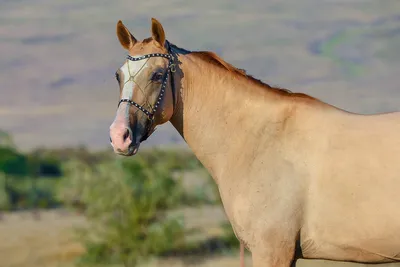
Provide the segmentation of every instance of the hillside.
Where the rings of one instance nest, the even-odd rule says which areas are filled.
[[[235,66],[246,69],[251,74],[271,84],[310,94],[330,103],[353,112],[370,113],[400,110],[400,95],[398,78],[400,67],[400,14],[400,2],[396,0],[376,1],[372,0],[324,1],[313,0],[297,1],[268,1],[254,0],[245,4],[238,0],[191,2],[181,0],[165,1],[158,0],[140,1],[129,1],[79,0],[75,1],[25,0],[12,1],[2,0],[0,4],[0,128],[12,133],[19,147],[24,150],[39,146],[57,147],[83,144],[91,148],[108,148],[108,128],[113,119],[118,99],[117,86],[113,73],[123,63],[125,51],[120,47],[115,34],[116,23],[120,18],[140,40],[149,36],[150,18],[155,16],[163,23],[169,40],[182,47],[192,50],[213,50]],[[157,131],[144,145],[182,144],[182,140],[169,124]]]

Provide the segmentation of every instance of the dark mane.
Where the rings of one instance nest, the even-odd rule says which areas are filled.
[[[308,95],[301,93],[294,93],[287,89],[283,88],[273,87],[252,76],[247,74],[245,70],[237,68],[223,60],[223,59],[213,52],[207,51],[197,51],[189,53],[207,62],[219,67],[226,69],[232,73],[236,76],[243,77],[247,79],[254,84],[274,91],[280,94],[294,96],[315,99]]]

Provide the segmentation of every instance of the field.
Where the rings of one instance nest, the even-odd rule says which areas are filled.
[[[0,225],[0,240],[9,242],[0,242],[0,266],[3,267],[72,267],[76,258],[84,253],[84,247],[78,242],[74,240],[73,227],[85,225],[86,222],[83,216],[77,214],[64,211],[44,211],[40,213],[40,220],[34,219],[31,213],[25,212],[9,214],[5,215]],[[143,265],[147,267],[160,267],[165,265],[178,267],[189,266],[199,266],[204,267],[219,266],[224,267],[237,265],[239,260],[237,253],[224,256],[219,255],[215,256],[210,255],[207,260],[202,257],[191,257],[163,259],[159,260],[155,259]],[[224,218],[221,209],[212,209],[196,210],[196,215],[208,218]],[[187,216],[192,217],[192,223],[200,223],[195,217],[193,211],[186,211]],[[210,222],[201,220],[205,227],[210,225]],[[214,216],[207,216],[207,212],[212,212]],[[212,227],[208,231],[211,236],[213,232]],[[246,256],[246,260],[249,262],[250,258]]]
[[[35,154],[37,159],[44,159],[43,155],[51,156],[52,162],[58,158],[67,158],[73,162],[81,162],[77,165],[73,164],[71,169],[67,168],[68,162],[63,163],[63,177],[39,178],[35,187],[48,194],[42,194],[42,200],[49,200],[44,202],[39,199],[39,203],[52,203],[56,196],[65,206],[50,210],[39,209],[35,214],[31,211],[0,211],[0,267],[57,267],[88,266],[88,262],[78,265],[78,260],[85,255],[97,257],[103,254],[88,252],[85,239],[76,231],[78,227],[84,227],[94,234],[99,232],[92,230],[93,222],[100,220],[98,216],[106,215],[109,210],[113,212],[124,207],[130,210],[133,206],[133,213],[124,213],[136,215],[138,206],[124,201],[125,197],[133,197],[127,190],[128,186],[136,187],[134,181],[141,183],[143,178],[153,184],[161,183],[162,187],[157,186],[149,191],[141,191],[141,198],[132,198],[133,203],[144,197],[148,200],[162,196],[162,202],[172,202],[174,192],[186,192],[188,197],[178,198],[176,208],[168,208],[167,212],[171,215],[183,215],[184,228],[189,230],[184,238],[195,243],[197,247],[187,246],[171,252],[140,263],[141,267],[182,266],[239,266],[239,256],[236,237],[228,233],[236,245],[236,249],[231,246],[233,242],[223,238],[227,233],[224,227],[227,222],[222,206],[216,196],[215,186],[210,178],[191,154],[184,150],[157,150],[147,149],[133,159],[115,162],[116,165],[105,163],[111,161],[112,153],[89,154],[81,150],[69,150],[42,151],[42,155]],[[112,233],[122,225],[128,226],[117,235],[119,240],[132,232],[138,233],[138,225],[135,220],[129,221],[120,219],[111,224],[101,224],[105,232]],[[357,267],[368,265],[325,261],[305,260],[299,259],[296,266],[305,267],[323,266],[332,267],[336,266]],[[31,182],[29,177],[10,177],[8,184],[25,193],[24,196],[32,195],[36,189],[29,186]],[[165,179],[169,178],[182,182],[180,187],[165,188]],[[124,265],[104,263],[95,267],[121,267]],[[78,199],[87,207],[83,210],[77,206],[71,206]],[[92,173],[83,167],[104,166]],[[131,171],[125,179],[124,174],[118,166],[122,166]],[[249,267],[251,263],[250,254],[246,253],[246,263]],[[135,240],[125,245],[133,244],[140,245],[142,241]],[[118,204],[107,208],[110,201]],[[380,266],[387,267],[400,265],[388,264]],[[152,225],[144,221],[146,228]],[[23,207],[17,204],[14,208]],[[187,159],[183,164],[182,158]],[[126,178],[130,179],[121,184]],[[154,245],[159,241],[153,240]],[[99,170],[106,170],[105,174]],[[0,157],[0,166],[3,166]],[[24,155],[29,158],[30,154]],[[121,165],[118,162],[127,164]],[[168,192],[165,196],[164,191]]]
[[[0,240],[7,240],[10,242],[0,242],[0,267],[73,267],[76,258],[84,253],[84,249],[80,243],[74,241],[72,233],[73,227],[85,225],[85,219],[81,216],[77,214],[60,211],[46,211],[41,213],[41,220],[35,220],[30,213],[23,212],[5,215],[0,225]],[[239,254],[236,252],[225,255],[214,255],[197,257],[193,256],[174,258],[155,259],[140,266],[145,267],[160,267],[164,266],[179,267],[189,266],[208,267],[216,266],[221,267],[239,266]],[[341,266],[350,267],[362,267],[372,266],[391,267],[400,266],[400,264],[389,264],[373,265],[349,263],[343,263],[328,261],[320,261],[298,260],[296,267],[337,267]],[[223,220],[222,210],[207,209],[196,211],[197,216],[205,215],[211,211],[215,215]],[[246,266],[251,266],[251,259],[247,253],[245,259]],[[192,222],[197,220],[193,212],[187,212],[188,217],[192,216]]]

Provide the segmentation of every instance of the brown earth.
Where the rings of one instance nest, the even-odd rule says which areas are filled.
[[[74,227],[86,225],[85,218],[80,215],[63,211],[42,211],[40,214],[40,219],[35,219],[31,213],[23,212],[18,212],[6,214],[0,222],[0,267],[51,267],[60,266],[71,267],[75,265],[74,261],[85,252],[84,248],[75,238],[73,234]],[[209,258],[199,257],[193,257],[162,259],[155,259],[143,265],[148,267],[169,266],[233,266],[238,264],[238,255],[227,255],[225,256],[210,256]],[[225,217],[221,209],[215,208],[192,210],[185,211],[185,217],[190,227],[200,225],[205,228],[209,237],[217,234],[218,230],[215,226],[217,222],[223,221]],[[247,255],[246,260],[251,260]],[[213,216],[207,216],[210,212]]]
[[[0,267],[70,267],[75,266],[75,260],[85,251],[82,245],[74,239],[73,232],[73,228],[77,226],[84,226],[86,222],[84,217],[80,215],[63,211],[42,211],[40,214],[40,219],[34,219],[31,213],[23,212],[18,212],[5,214],[0,222]],[[178,267],[191,266],[208,267],[215,266],[222,267],[239,266],[239,256],[237,252],[229,255],[161,259],[154,259],[145,264],[141,267],[161,267],[165,266]],[[224,212],[219,208],[204,208],[195,210],[187,210],[184,214],[189,227],[196,226],[200,226],[207,228],[206,233],[211,236],[216,234],[218,230],[215,225],[225,220]],[[301,267],[337,267],[341,266],[350,267],[362,267],[371,265],[363,264],[349,263],[315,260],[298,260],[296,266]],[[245,254],[246,266],[251,266],[251,259],[249,254]],[[385,267],[391,267],[400,266],[400,264],[384,264],[378,266]],[[109,267],[123,267],[121,266],[106,266]]]

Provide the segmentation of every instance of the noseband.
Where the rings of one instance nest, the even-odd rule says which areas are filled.
[[[164,96],[168,78],[171,72],[171,85],[172,91],[174,87],[173,80],[173,74],[176,70],[175,68],[175,64],[173,64],[173,57],[171,56],[170,49],[168,49],[169,54],[156,53],[148,54],[135,58],[129,55],[127,57],[128,60],[133,61],[137,61],[153,57],[160,57],[167,58],[169,61],[167,69],[162,82],[160,92],[158,97],[151,111],[149,111],[141,105],[137,103],[130,99],[124,98],[119,101],[118,106],[119,107],[121,103],[125,102],[136,107],[147,116],[149,122],[146,127],[146,131],[145,135],[141,138],[140,142],[146,140],[152,133],[155,129],[152,130],[154,123],[154,118],[158,107],[159,107]]]

